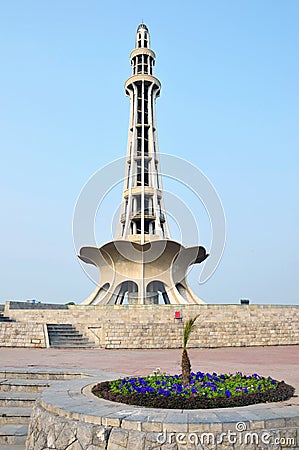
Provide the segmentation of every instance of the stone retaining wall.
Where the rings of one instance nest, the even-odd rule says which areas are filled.
[[[299,444],[299,406],[292,406],[291,401],[278,403],[253,405],[245,407],[202,410],[168,410],[137,407],[111,402],[94,397],[90,392],[91,386],[87,386],[91,381],[78,380],[53,386],[45,391],[35,405],[30,424],[27,442],[27,450],[42,450],[46,449],[57,450],[125,450],[197,450],[243,450],[248,449],[253,450],[271,448],[278,450],[285,448],[297,449]],[[103,373],[93,384],[99,381],[113,379],[111,375]]]
[[[259,321],[249,320],[241,323],[236,320],[232,322],[221,322],[213,321],[202,323],[199,321],[190,339],[188,346],[192,348],[234,347],[245,346],[282,345],[295,344],[299,344],[299,336],[298,327],[295,322],[282,323],[270,323],[267,321]],[[135,324],[115,323],[113,326],[103,330],[104,335],[101,344],[106,348],[179,348],[181,344],[183,332],[183,323],[169,324],[165,325],[160,323],[144,325]],[[101,329],[97,329],[100,335]]]
[[[94,306],[71,306],[67,309],[20,309],[10,309],[8,301],[5,308],[6,315],[22,323],[35,323],[39,324],[54,323],[71,323],[81,332],[102,348],[181,348],[183,326],[185,321],[189,318],[199,314],[196,329],[190,341],[190,347],[199,347],[203,348],[235,346],[292,345],[299,345],[299,306],[253,305],[158,305]],[[174,311],[180,311],[184,321],[174,319]]]
[[[45,333],[43,324],[37,323],[30,323],[4,322],[0,322],[0,347],[23,347],[38,348],[42,348],[46,347]]]

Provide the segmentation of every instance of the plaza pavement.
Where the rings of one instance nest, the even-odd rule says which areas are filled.
[[[74,349],[33,349],[11,348],[0,348],[0,367],[46,369],[67,369],[84,371],[84,369],[101,370],[120,373],[145,375],[151,373],[157,368],[170,373],[180,373],[181,349],[119,350],[95,349],[78,350]],[[193,371],[197,370],[222,373],[232,373],[239,371],[249,374],[256,373],[265,376],[270,376],[279,380],[284,380],[295,387],[299,394],[299,346],[277,346],[275,347],[252,347],[205,349],[190,349],[189,353]],[[299,397],[292,399],[292,403],[299,404]]]

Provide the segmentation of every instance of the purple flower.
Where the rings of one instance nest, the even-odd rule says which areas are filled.
[[[161,388],[159,388],[158,391],[159,394],[162,395],[167,396],[167,398],[170,394],[170,392],[165,390]]]
[[[182,386],[183,385],[178,384],[174,384],[172,387],[172,389],[178,393],[181,393],[183,389]]]
[[[227,398],[231,397],[232,394],[231,394],[230,390],[227,389],[225,392],[226,397],[229,397]]]

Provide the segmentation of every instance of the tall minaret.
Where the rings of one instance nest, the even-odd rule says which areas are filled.
[[[150,38],[147,26],[143,24],[138,26],[136,37],[136,47],[131,53],[132,76],[125,82],[125,90],[130,99],[130,115],[124,188],[118,229],[114,239],[100,247],[82,247],[78,256],[83,262],[99,267],[100,279],[96,288],[82,304],[89,305],[103,304],[108,305],[139,304],[199,304],[203,303],[189,287],[186,279],[189,266],[193,264],[199,264],[207,258],[206,250],[202,246],[186,247],[170,239],[162,194],[162,184],[159,166],[158,141],[156,127],[156,99],[160,93],[160,81],[152,75],[155,62],[155,54],[150,48]]]
[[[122,206],[119,225],[116,238],[128,239],[142,244],[152,239],[166,239],[170,238],[162,194],[162,184],[159,165],[158,143],[156,121],[156,99],[160,94],[161,85],[159,80],[154,77],[155,54],[150,47],[150,36],[146,24],[140,24],[137,29],[136,38],[136,48],[132,51],[130,56],[132,69],[132,76],[125,82],[125,91],[130,100],[130,113],[128,137],[127,159]]]

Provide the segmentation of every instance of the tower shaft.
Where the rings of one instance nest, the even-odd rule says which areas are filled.
[[[166,239],[170,238],[162,193],[162,183],[159,163],[157,130],[156,123],[156,99],[160,96],[161,83],[153,74],[155,62],[155,54],[150,48],[150,38],[148,28],[142,23],[137,29],[136,40],[136,48],[132,51],[130,56],[132,69],[132,76],[125,82],[125,91],[130,100],[130,112],[126,166],[123,197],[119,226],[116,238],[128,239],[142,244],[152,239]]]

